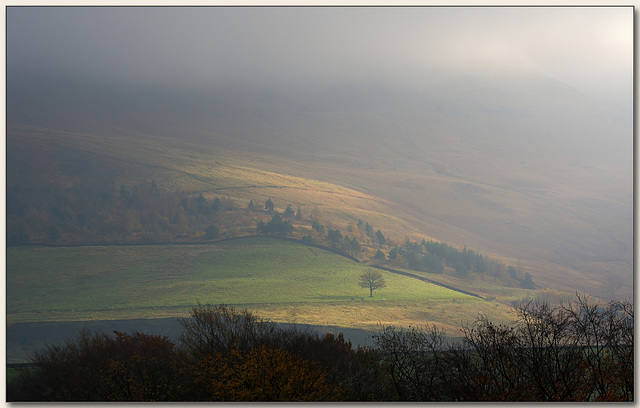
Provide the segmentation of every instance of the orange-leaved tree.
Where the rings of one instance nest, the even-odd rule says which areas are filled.
[[[263,344],[255,347],[246,352],[234,347],[228,354],[219,353],[214,356],[206,358],[197,363],[194,381],[197,391],[197,400],[220,401],[329,401],[342,399],[342,391],[329,382],[325,373],[318,365],[282,349]]]

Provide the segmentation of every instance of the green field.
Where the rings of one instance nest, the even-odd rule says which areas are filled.
[[[370,327],[374,320],[383,321],[395,306],[405,310],[405,320],[400,316],[399,325],[410,316],[413,309],[426,313],[432,309],[433,319],[448,323],[456,321],[455,317],[433,312],[450,305],[453,312],[465,303],[487,304],[482,300],[405,276],[383,272],[387,286],[375,291],[373,297],[358,285],[359,275],[369,267],[321,249],[283,240],[263,238],[245,238],[203,245],[92,246],[88,247],[16,247],[7,249],[7,314],[10,321],[58,321],[165,317],[186,315],[190,307],[198,303],[226,304],[262,310],[266,315],[280,321],[293,320],[309,323],[345,325],[351,327]],[[359,309],[360,322],[351,315],[348,322],[344,322],[345,307]],[[314,314],[324,315],[317,310],[327,310],[323,317],[313,318]],[[380,312],[370,316],[373,309]]]

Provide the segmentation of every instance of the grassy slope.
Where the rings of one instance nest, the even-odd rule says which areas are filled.
[[[606,283],[606,276],[584,275],[584,260],[576,259],[572,267],[560,266],[553,258],[565,255],[562,247],[551,249],[539,239],[544,229],[555,228],[561,234],[567,222],[573,223],[571,234],[582,231],[581,241],[598,239],[597,231],[592,231],[593,227],[567,215],[564,209],[548,206],[540,197],[552,195],[548,190],[532,195],[537,189],[535,183],[506,190],[486,180],[461,179],[447,174],[421,173],[418,163],[407,163],[402,169],[394,170],[382,163],[378,169],[359,162],[349,163],[338,157],[333,161],[298,155],[287,157],[285,151],[274,154],[273,150],[253,151],[249,147],[241,152],[230,142],[215,144],[166,136],[148,135],[125,129],[109,128],[94,132],[66,132],[20,126],[10,129],[17,136],[8,139],[8,148],[20,149],[36,155],[28,158],[30,163],[39,163],[42,157],[51,157],[51,153],[91,157],[98,173],[117,166],[119,179],[123,182],[134,182],[154,178],[162,190],[169,192],[177,191],[200,192],[209,198],[219,195],[245,203],[252,199],[259,204],[270,196],[281,211],[288,204],[301,205],[306,213],[314,210],[323,223],[344,230],[348,222],[361,218],[384,231],[386,237],[401,243],[407,236],[413,239],[441,239],[456,246],[467,245],[471,248],[512,263],[519,261],[524,269],[531,272],[536,282],[563,290],[595,292]],[[40,168],[30,169],[55,185],[64,186],[73,182],[72,177],[57,170],[60,164],[54,161]],[[548,217],[556,222],[518,226],[519,221],[534,213],[543,206]],[[606,267],[611,274],[622,274],[629,266],[621,263],[607,263]],[[483,232],[502,237],[502,242],[495,241],[490,245],[478,238]],[[603,263],[591,262],[589,267],[602,272]],[[573,245],[574,235],[566,235],[565,245]],[[611,226],[621,222],[613,216]],[[585,220],[589,213],[577,215]],[[323,180],[316,179],[321,173]]]
[[[500,319],[507,319],[508,311],[505,306],[481,300],[407,277],[383,272],[387,286],[374,292],[374,298],[368,297],[368,290],[358,287],[358,277],[368,267],[326,251],[296,243],[271,239],[247,238],[210,245],[36,248],[9,248],[7,252],[7,269],[12,272],[7,277],[7,315],[11,321],[51,321],[166,317],[186,315],[190,306],[200,303],[225,303],[260,310],[265,317],[278,321],[373,329],[379,323],[403,325],[412,324],[437,323],[455,334],[459,323],[475,316],[469,310],[490,312]]]

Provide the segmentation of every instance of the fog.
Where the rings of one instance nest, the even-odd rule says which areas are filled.
[[[16,72],[29,72],[36,76],[61,74],[122,84],[143,83],[178,89],[199,89],[226,83],[275,84],[288,87],[318,85],[328,82],[382,82],[414,88],[443,73],[490,73],[502,75],[538,74],[567,83],[592,98],[629,113],[631,104],[633,8],[629,7],[254,7],[107,7],[8,7],[7,12],[7,69],[9,83]]]
[[[7,126],[83,132],[106,138],[110,135],[144,135],[210,147],[265,160],[260,164],[272,172],[295,170],[301,175],[372,192],[410,218],[414,229],[444,241],[534,262],[541,259],[606,280],[600,267],[605,263],[616,274],[630,282],[633,261],[632,154],[633,7],[153,7],[8,7],[7,12]],[[20,130],[7,138],[20,138]]]

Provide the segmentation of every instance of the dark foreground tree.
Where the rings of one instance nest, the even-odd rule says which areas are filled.
[[[465,329],[465,340],[475,353],[473,364],[476,372],[483,374],[476,377],[481,383],[485,400],[532,401],[630,401],[633,397],[632,377],[633,359],[633,306],[626,302],[612,302],[600,304],[590,302],[584,297],[578,296],[575,301],[555,307],[545,303],[530,302],[518,307],[518,320],[514,326],[497,326],[484,317]]]
[[[253,313],[245,309],[239,310],[223,305],[199,305],[191,310],[191,317],[177,319],[182,326],[179,343],[182,350],[193,358],[200,359],[220,353],[229,353],[233,347],[244,352],[257,345],[266,343],[277,338],[278,329],[276,324],[262,319]]]
[[[227,353],[219,353],[196,362],[194,384],[198,391],[194,396],[195,400],[218,401],[327,401],[344,399],[341,390],[329,382],[325,371],[317,364],[304,359],[298,355],[263,343],[245,352],[234,347]]]
[[[224,306],[200,305],[192,310],[191,318],[180,320],[184,328],[178,348],[164,337],[139,334],[130,335],[116,332],[115,338],[83,330],[76,339],[67,340],[64,346],[49,347],[34,359],[35,367],[23,371],[21,377],[10,385],[8,397],[9,401],[325,401],[350,399],[347,385],[358,391],[357,395],[376,395],[377,391],[365,392],[358,385],[376,383],[373,377],[351,384],[348,379],[359,378],[357,367],[370,360],[358,359],[350,343],[344,343],[342,336],[320,338],[316,332],[298,330],[294,327],[280,328],[274,323],[265,321],[247,310],[237,310]],[[375,361],[370,361],[370,366],[375,367]]]
[[[398,400],[405,401],[450,401],[451,379],[447,373],[450,367],[445,353],[449,347],[445,341],[441,331],[434,326],[421,327],[397,328],[389,326],[384,328],[373,337],[383,366],[389,375]]]
[[[17,379],[7,384],[7,401],[421,401],[581,401],[634,401],[633,304],[629,302],[593,302],[579,295],[575,302],[554,306],[544,303],[529,302],[517,308],[517,318],[512,325],[497,325],[483,317],[463,328],[464,338],[458,342],[445,340],[444,333],[434,326],[406,328],[385,327],[374,338],[374,346],[354,349],[342,335],[321,337],[316,331],[280,326],[262,319],[251,312],[222,306],[200,305],[192,309],[191,318],[182,319],[183,330],[177,347],[165,337],[115,332],[114,336],[84,331],[61,346],[49,346],[34,356],[35,367],[23,370]]]
[[[340,400],[363,401],[389,399],[386,375],[381,369],[374,351],[366,349],[354,350],[341,334],[336,337],[331,334],[320,336],[317,331],[300,329],[295,326],[280,326],[262,319],[248,310],[238,310],[225,306],[200,305],[191,311],[191,318],[179,320],[184,328],[180,340],[180,347],[196,367],[192,372],[188,394],[193,400],[206,401],[218,400],[255,401],[333,401]]]
[[[33,359],[36,367],[21,372],[18,379],[8,393],[8,399],[15,401],[166,401],[181,400],[181,377],[179,367],[180,360],[176,355],[173,343],[163,336],[142,334],[136,332],[132,335],[116,332],[114,337],[101,333],[92,333],[84,328],[75,339],[69,339],[63,346],[47,346],[42,352],[36,353]]]
[[[580,296],[573,302],[557,306],[544,303],[529,302],[517,308],[517,320],[511,325],[498,325],[483,317],[463,328],[464,336],[462,344],[447,343],[434,327],[399,329],[388,327],[374,337],[384,365],[389,372],[399,400],[414,401],[622,401],[633,401],[633,305],[629,302],[596,303]]]
[[[370,297],[373,297],[373,291],[380,288],[385,287],[386,285],[385,281],[381,272],[374,270],[369,269],[360,276],[360,286],[364,288],[368,288],[370,291]]]

